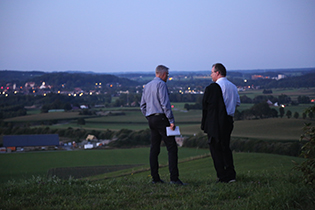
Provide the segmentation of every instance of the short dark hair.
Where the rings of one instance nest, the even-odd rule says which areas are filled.
[[[214,70],[219,72],[220,74],[221,75],[225,77],[226,75],[226,69],[223,64],[219,63],[215,63],[217,64],[213,64]]]

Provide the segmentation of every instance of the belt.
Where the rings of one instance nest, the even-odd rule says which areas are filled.
[[[162,115],[162,113],[154,113],[156,114],[152,114],[146,117],[159,116],[157,115]]]

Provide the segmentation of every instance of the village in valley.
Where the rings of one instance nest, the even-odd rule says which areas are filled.
[[[1,100],[0,109],[0,119],[4,127],[12,126],[17,127],[26,127],[68,123],[69,120],[61,119],[42,121],[26,122],[14,124],[10,119],[27,115],[35,109],[43,113],[78,113],[84,117],[75,117],[79,125],[85,125],[85,119],[92,117],[100,117],[126,115],[124,111],[118,110],[105,110],[117,108],[121,109],[134,107],[138,111],[143,86],[155,76],[148,73],[118,73],[114,75],[87,73],[56,73],[5,71],[0,71],[0,96]],[[275,117],[279,116],[277,109],[293,105],[314,103],[315,96],[306,93],[293,99],[281,92],[281,90],[292,89],[314,88],[315,69],[287,70],[261,71],[263,70],[249,71],[229,71],[228,79],[236,84],[243,104],[256,104],[262,102],[268,105],[273,112],[266,110],[267,113],[237,112],[235,116],[235,120],[246,119],[253,119],[259,117]],[[43,137],[31,140],[27,143],[21,143],[21,138],[12,140],[10,136],[4,136],[0,152],[15,152],[58,150],[101,149],[111,148],[116,138],[107,138],[99,137],[87,131],[85,135],[74,140],[60,136],[54,141],[43,144],[41,139],[49,139],[51,134],[36,134]],[[205,87],[212,82],[208,71],[184,72],[175,71],[171,73],[167,84],[169,89],[171,102],[186,103],[184,107],[187,111],[191,109],[200,109],[200,103]],[[260,96],[249,98],[246,94],[252,91],[260,92]],[[179,146],[183,145],[184,137],[177,135],[176,140]],[[274,97],[272,90],[276,90],[282,94]],[[280,109],[280,117],[285,114]]]

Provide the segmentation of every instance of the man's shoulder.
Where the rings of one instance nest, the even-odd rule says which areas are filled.
[[[163,85],[166,83],[164,81],[159,78],[155,78],[149,82],[144,86],[148,88],[151,87],[152,88],[158,86]]]
[[[220,87],[218,83],[214,82],[210,83],[207,87],[211,88],[214,87]]]
[[[210,84],[205,88],[209,90],[221,89],[219,84],[214,82]]]
[[[233,83],[225,77],[220,78],[217,82],[218,84],[223,85],[228,85],[235,86],[236,87],[234,83]]]
[[[163,80],[158,77],[156,77],[149,82],[146,84],[153,83],[165,83]]]

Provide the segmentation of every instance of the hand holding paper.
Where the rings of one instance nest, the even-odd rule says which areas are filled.
[[[179,126],[177,126],[176,125],[175,130],[173,130],[169,127],[166,127],[166,130],[167,136],[173,136],[180,135],[180,133]]]

